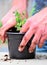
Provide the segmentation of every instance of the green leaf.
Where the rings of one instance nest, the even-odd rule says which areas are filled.
[[[17,23],[17,26],[19,26],[19,23]]]
[[[17,17],[16,18],[16,22],[20,22],[21,20],[21,18]]]
[[[20,31],[21,28],[24,23],[26,22],[26,18],[24,19],[23,20],[19,12],[17,10],[15,13],[15,18],[17,23],[15,27],[17,28],[17,31]],[[26,12],[23,12],[23,16],[25,13]]]
[[[26,20],[26,18],[22,21],[22,25],[25,24]]]
[[[17,12],[19,11],[15,11],[15,16],[16,16],[20,17],[20,13]]]
[[[21,27],[17,27],[17,31],[20,31]]]
[[[22,26],[22,21],[18,24],[21,26]]]
[[[0,20],[0,27],[2,27],[2,22]]]

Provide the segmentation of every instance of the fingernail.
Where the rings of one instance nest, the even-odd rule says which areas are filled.
[[[24,47],[25,46],[21,46],[18,48],[18,51],[21,51],[19,52],[23,51]]]
[[[17,50],[21,52],[21,48],[17,48],[19,49]]]
[[[30,54],[32,51],[29,51]]]
[[[30,53],[34,52],[32,51],[34,50],[30,51],[28,52]]]
[[[39,46],[38,44],[38,48],[42,48],[42,47],[41,43]]]
[[[38,46],[38,48],[42,48],[42,46]]]

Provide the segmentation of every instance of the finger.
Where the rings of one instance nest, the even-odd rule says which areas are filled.
[[[26,32],[29,28],[30,21],[28,19],[27,21],[22,27],[20,31],[21,32]]]
[[[3,40],[3,43],[5,43],[7,36],[5,35],[2,40]]]
[[[40,49],[44,44],[45,40],[47,39],[47,35],[43,35],[45,36],[42,36],[39,44],[38,45]]]
[[[36,46],[38,43],[41,37],[41,33],[40,30],[38,30],[35,35],[32,41],[29,49],[29,53],[32,53],[36,47]]]
[[[23,51],[27,43],[33,35],[35,31],[36,30],[32,30],[31,27],[26,33],[24,36],[22,41],[18,49],[19,51]]]
[[[2,43],[6,42],[5,41],[5,36],[7,35],[3,34],[1,36]]]
[[[5,34],[3,34],[2,37],[2,43],[4,43],[5,39]]]
[[[3,42],[4,44],[7,38],[6,32],[3,37]]]

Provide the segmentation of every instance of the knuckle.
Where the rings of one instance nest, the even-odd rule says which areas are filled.
[[[30,49],[34,50],[34,47],[32,46],[30,46]]]
[[[34,42],[34,45],[37,45],[37,42]]]
[[[27,35],[26,37],[25,35],[24,38],[25,43],[27,43],[28,39]]]
[[[41,27],[39,30],[40,33],[44,33],[44,31]]]
[[[36,40],[32,42],[34,45],[37,45],[37,40]]]
[[[32,30],[37,30],[37,26],[33,24],[33,26]]]

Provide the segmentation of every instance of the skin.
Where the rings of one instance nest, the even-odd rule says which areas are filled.
[[[10,28],[16,25],[16,22],[15,17],[13,13],[15,10],[18,10],[19,13],[23,13],[21,12],[26,11],[26,1],[28,0],[21,1],[23,0],[16,1],[18,0],[13,0],[12,8],[8,11],[8,12],[1,20],[3,25],[0,29],[0,38],[3,42],[4,44],[6,37],[6,33],[5,32]],[[15,3],[15,4],[14,5],[14,3]],[[26,17],[26,14],[25,15]]]
[[[34,34],[34,37],[32,41],[31,42],[30,48],[29,49],[29,53],[32,53],[36,46],[37,45],[41,48],[43,46],[44,42],[47,38],[47,7],[43,9],[39,12],[34,15],[28,19],[27,20],[26,22],[21,29],[20,33],[26,32],[26,33],[23,38],[18,48],[18,49],[21,53],[24,49],[28,41],[29,41],[33,34]],[[17,8],[19,12],[23,12],[21,11],[26,10],[26,4],[24,1],[25,4],[25,6],[21,0],[20,1],[22,4],[22,6],[17,2],[19,4],[15,5],[16,6],[12,8],[5,16],[5,18],[4,16],[2,20],[3,24],[3,25],[0,29],[0,40],[1,38],[4,43],[5,40],[5,33],[9,28],[13,27],[16,23],[14,15],[12,14],[13,10],[14,12]],[[23,0],[25,1],[27,0]],[[7,24],[6,22],[7,20]],[[36,19],[36,17],[37,17],[37,18]],[[38,44],[38,42],[39,42],[39,43]]]
[[[46,14],[47,8],[45,8],[38,13],[31,17],[32,18],[27,19],[27,21],[23,26],[21,29],[20,33],[25,32],[27,33],[25,34],[22,40],[18,50],[21,52],[23,51],[27,43],[33,35],[34,33],[34,37],[32,41],[31,42],[30,48],[29,49],[29,53],[32,53],[36,46],[37,45],[41,48],[43,46],[44,42],[47,38],[47,12]],[[43,13],[44,11],[44,15]],[[37,17],[37,18],[36,19],[36,17]],[[26,31],[27,31],[28,32],[26,32]],[[39,42],[39,43],[38,44],[38,42]]]

